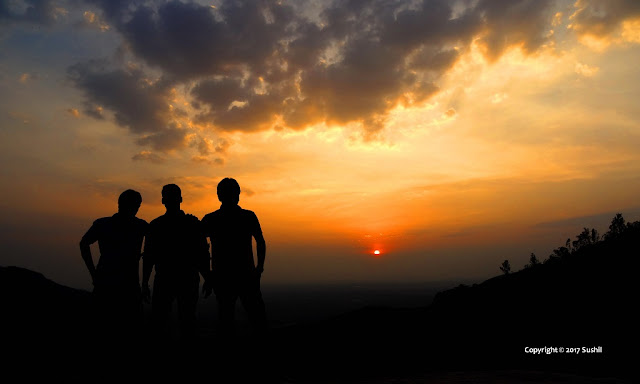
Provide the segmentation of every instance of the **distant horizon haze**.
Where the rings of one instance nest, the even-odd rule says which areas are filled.
[[[504,259],[509,259],[513,269],[518,270],[528,263],[531,252],[535,253],[539,260],[544,261],[554,249],[564,245],[567,239],[575,240],[576,235],[585,227],[594,228],[603,236],[615,213],[610,213],[530,225],[531,236],[510,237],[501,232],[505,243],[485,240],[467,245],[456,245],[454,235],[450,244],[414,249],[400,245],[388,246],[380,256],[356,242],[345,244],[343,249],[339,245],[321,244],[311,242],[300,244],[271,240],[267,253],[267,263],[262,282],[269,287],[292,286],[355,286],[361,284],[375,286],[436,284],[441,286],[478,283],[502,273],[498,268]],[[58,283],[79,289],[92,290],[90,278],[80,256],[75,239],[69,239],[68,243],[58,243],[56,234],[62,230],[58,227],[39,227],[41,233],[47,233],[49,257],[27,252],[40,248],[39,244],[4,243],[7,251],[3,253],[4,266],[16,266],[31,269],[44,275]],[[640,210],[634,215],[623,215],[628,222],[640,220]],[[94,243],[92,249],[96,262],[99,255],[99,250]],[[8,253],[13,249],[5,245],[13,245],[14,254]],[[270,230],[265,230],[265,236],[269,235]]]

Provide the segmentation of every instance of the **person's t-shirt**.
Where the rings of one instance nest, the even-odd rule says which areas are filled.
[[[180,210],[174,213],[167,213],[153,220],[150,224],[145,246],[144,256],[145,260],[155,266],[156,276],[161,275],[167,277],[195,277],[203,268],[208,270],[209,260],[208,245],[202,230],[201,224],[197,217],[187,214]]]
[[[246,273],[255,269],[253,254],[253,244],[252,237],[261,236],[262,232],[258,219],[254,212],[243,209],[237,205],[229,207],[222,205],[220,209],[205,216],[202,220],[205,234],[211,241],[211,247],[213,270],[228,273]]]
[[[126,287],[127,286],[139,286],[139,263],[143,241],[147,231],[148,223],[144,220],[134,217],[125,216],[117,213],[112,216],[97,219],[82,238],[82,242],[89,244],[98,242],[100,255],[96,268],[96,284]]]

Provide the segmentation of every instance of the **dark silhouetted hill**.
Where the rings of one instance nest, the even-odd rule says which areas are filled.
[[[366,308],[337,317],[323,323],[285,330],[278,338],[291,352],[291,363],[303,371],[316,367],[329,379],[341,372],[352,372],[355,376],[388,377],[411,372],[524,370],[562,372],[585,377],[607,377],[626,378],[633,374],[629,360],[634,354],[638,317],[634,308],[637,304],[637,259],[640,255],[640,226],[635,222],[622,233],[581,247],[560,257],[551,257],[545,262],[511,273],[495,277],[479,284],[463,285],[438,293],[430,306],[410,309],[388,308]],[[527,347],[544,347],[565,348],[565,353],[537,354],[525,353]],[[602,353],[584,353],[595,348],[602,347]],[[577,348],[581,353],[566,353],[569,348]]]
[[[0,329],[6,338],[18,340],[39,340],[50,342],[65,340],[71,337],[76,338],[82,327],[88,320],[90,301],[90,293],[60,285],[46,278],[42,274],[18,267],[0,267],[0,300],[3,306],[2,325]]]
[[[17,381],[27,381],[44,378],[68,380],[79,361],[76,356],[83,355],[89,356],[91,352],[87,347],[90,342],[90,293],[60,285],[46,278],[42,274],[18,267],[0,267],[0,302],[2,306],[2,314],[0,318],[0,332],[2,340],[3,363],[1,372]]]

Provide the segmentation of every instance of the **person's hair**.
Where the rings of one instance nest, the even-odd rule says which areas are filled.
[[[218,197],[221,202],[237,200],[239,197],[241,191],[240,187],[238,183],[235,179],[231,178],[225,178],[219,182],[217,186],[217,193]]]
[[[180,198],[181,196],[181,190],[178,185],[174,184],[168,184],[162,187],[162,197],[165,198]]]
[[[142,198],[140,193],[132,189],[128,189],[121,193],[118,199],[118,204],[119,208],[139,208],[142,202]]]

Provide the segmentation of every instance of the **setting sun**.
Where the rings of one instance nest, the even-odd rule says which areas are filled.
[[[374,253],[374,255],[380,255],[381,254],[380,250],[376,250],[372,253]]]

